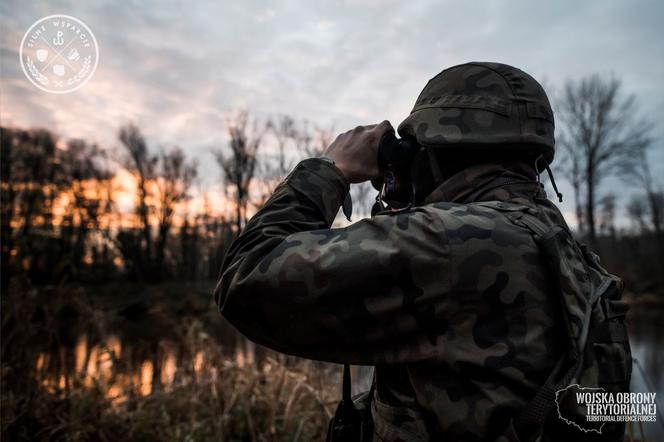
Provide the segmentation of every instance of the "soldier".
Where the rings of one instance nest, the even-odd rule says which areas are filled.
[[[562,214],[546,196],[538,176],[554,159],[554,118],[548,99],[540,84],[521,70],[503,64],[474,62],[449,68],[429,81],[397,133],[419,146],[410,169],[412,193],[401,209],[386,210],[344,228],[329,228],[352,184],[381,177],[377,159],[380,138],[393,132],[390,122],[358,127],[337,137],[321,158],[306,159],[297,165],[229,248],[214,296],[223,315],[249,339],[280,352],[329,362],[376,366],[371,398],[374,440],[389,441],[451,440],[456,441],[557,439],[560,421],[551,412],[553,388],[586,375],[578,354],[584,354],[588,338],[589,299],[602,281],[611,279],[570,237]],[[545,256],[539,243],[551,226],[559,226],[564,250],[573,250],[564,258]],[[621,286],[615,277],[603,286],[612,286],[619,298]],[[564,437],[585,440],[585,433],[571,431]],[[629,369],[618,374],[624,388]],[[577,304],[561,308],[561,299]]]

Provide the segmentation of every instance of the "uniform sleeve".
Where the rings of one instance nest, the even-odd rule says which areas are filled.
[[[340,363],[371,364],[410,362],[431,358],[437,350],[436,340],[446,325],[436,320],[436,301],[447,284],[448,249],[441,220],[422,209],[376,216],[345,228],[329,229],[349,188],[341,172],[333,165],[318,159],[302,161],[277,189],[261,210],[250,220],[242,233],[232,244],[222,266],[221,278],[215,290],[215,299],[224,317],[251,340],[281,352],[308,358]]]

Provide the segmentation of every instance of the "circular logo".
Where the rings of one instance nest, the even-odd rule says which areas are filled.
[[[19,52],[20,62],[24,73],[31,83],[43,91],[59,94],[69,93],[83,86],[93,75],[97,67],[99,56],[98,46],[94,35],[87,25],[78,19],[67,15],[56,14],[44,17],[32,24],[23,37]]]

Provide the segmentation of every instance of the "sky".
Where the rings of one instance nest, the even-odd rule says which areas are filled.
[[[407,116],[419,92],[429,79],[446,67],[469,61],[496,61],[520,67],[544,84],[551,97],[560,91],[565,81],[596,73],[620,77],[626,93],[634,93],[642,115],[656,123],[651,159],[656,179],[664,186],[664,88],[664,2],[654,1],[558,1],[554,2],[514,1],[278,1],[203,1],[199,2],[145,1],[32,1],[3,0],[0,4],[2,42],[0,46],[0,119],[3,125],[50,128],[65,138],[82,137],[111,150],[118,146],[118,128],[131,121],[139,126],[152,146],[179,146],[198,160],[201,179],[214,186],[220,177],[209,150],[226,144],[225,118],[243,108],[262,119],[283,113],[343,132],[357,125],[389,120],[396,126]],[[22,36],[35,20],[51,14],[67,14],[84,21],[96,36],[100,53],[99,64],[93,78],[79,90],[65,95],[48,94],[31,85],[20,68],[18,51]],[[572,191],[559,172],[560,189],[567,195],[562,211],[572,213]],[[616,179],[607,181],[602,192],[621,189]],[[624,198],[639,191],[631,188],[624,191]]]

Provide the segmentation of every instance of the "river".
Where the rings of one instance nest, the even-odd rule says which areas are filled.
[[[664,440],[664,423],[662,419],[664,402],[664,353],[660,351],[664,345],[664,307],[635,307],[629,312],[628,321],[631,348],[634,361],[633,366],[631,388],[631,392],[656,392],[658,416],[656,423],[643,423],[642,428],[647,440],[658,441]],[[640,438],[641,428],[637,425],[633,428],[635,437]]]

